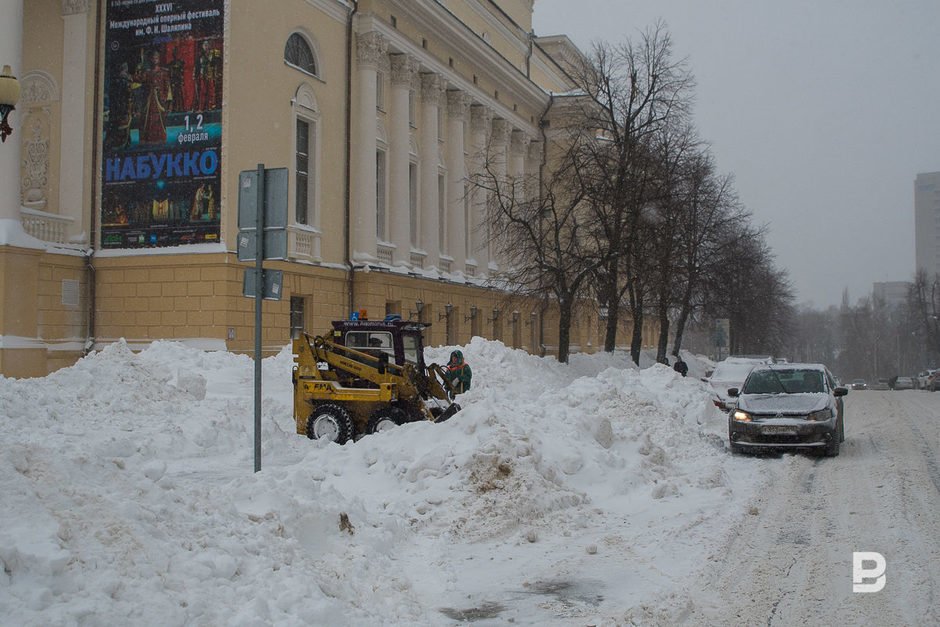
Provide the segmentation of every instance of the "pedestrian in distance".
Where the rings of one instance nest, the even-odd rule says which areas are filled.
[[[684,377],[687,376],[688,370],[687,364],[683,361],[681,357],[677,356],[676,360],[673,366],[673,369]]]

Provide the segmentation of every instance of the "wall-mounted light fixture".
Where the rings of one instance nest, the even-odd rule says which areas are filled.
[[[415,310],[409,312],[409,319],[417,315],[419,321],[424,307],[424,303],[421,299],[415,300]]]
[[[499,319],[500,311],[499,309],[494,307],[492,310],[492,317],[488,319],[488,321],[493,322],[497,321]]]
[[[12,134],[13,130],[8,121],[9,114],[14,110],[20,94],[20,86],[9,65],[4,65],[0,77],[0,141],[5,142],[7,136]]]
[[[475,320],[478,314],[478,309],[476,305],[471,305],[469,312],[470,312],[469,316],[465,316],[465,322]]]
[[[449,319],[453,310],[453,306],[451,303],[447,303],[444,307],[444,313],[439,315],[439,321],[445,319]]]

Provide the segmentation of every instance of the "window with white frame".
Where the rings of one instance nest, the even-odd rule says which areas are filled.
[[[442,253],[446,253],[446,210],[447,206],[446,191],[446,171],[440,170],[438,176],[438,250]]]
[[[409,220],[411,245],[416,248],[420,248],[419,231],[418,204],[418,167],[415,161],[409,162]]]
[[[313,48],[308,40],[300,33],[296,32],[290,35],[285,45],[284,58],[286,63],[295,68],[314,76],[318,76],[318,69],[316,57]]]
[[[464,244],[467,256],[469,257],[473,257],[471,239],[471,227],[472,223],[471,216],[471,197],[470,199],[471,189],[469,183],[465,183],[464,188],[463,204],[464,216],[464,236],[465,240]]]
[[[376,216],[377,238],[382,241],[387,241],[386,224],[386,151],[381,149],[376,151]]]
[[[385,92],[384,88],[385,82],[385,76],[383,71],[376,71],[376,106],[378,110],[385,111]]]
[[[314,171],[315,167],[313,149],[315,142],[314,134],[316,125],[310,120],[300,117],[296,118],[295,152],[295,223],[306,225],[311,224],[313,215],[312,201],[315,197],[315,191],[313,187],[315,180]]]

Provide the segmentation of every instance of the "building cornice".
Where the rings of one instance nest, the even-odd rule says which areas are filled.
[[[548,100],[548,93],[528,78],[437,3],[429,0],[388,0],[399,8],[407,10],[407,14],[430,32],[434,32],[479,63],[480,73],[484,72],[498,84],[507,86],[509,91],[518,95],[521,102],[537,110],[543,109]],[[531,122],[471,82],[465,79],[444,63],[410,40],[400,32],[372,14],[360,14],[356,28],[358,32],[378,31],[388,39],[390,51],[406,53],[418,58],[424,71],[439,73],[451,87],[467,92],[475,101],[492,108],[499,117],[512,120],[514,125],[521,128],[533,129]],[[429,10],[415,11],[415,5],[427,6]]]
[[[305,0],[307,4],[319,10],[326,15],[336,21],[345,24],[348,22],[349,16],[352,11],[352,3],[345,0]]]

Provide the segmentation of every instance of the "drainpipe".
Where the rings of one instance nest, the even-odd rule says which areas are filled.
[[[344,257],[348,265],[347,274],[347,285],[348,303],[346,315],[355,309],[355,294],[354,269],[351,251],[351,140],[351,118],[352,114],[351,95],[352,68],[353,56],[353,22],[359,8],[359,0],[353,0],[353,8],[349,15],[346,34],[347,42],[346,58],[345,113],[345,165],[344,188]]]
[[[104,23],[103,18],[103,8],[104,0],[97,0],[95,12],[96,27],[95,38],[94,82],[92,138],[93,146],[91,168],[89,240],[85,255],[87,283],[87,304],[88,310],[87,335],[83,351],[86,356],[93,350],[96,340],[96,271],[93,261],[97,231],[97,211],[98,175],[100,164],[100,135],[99,122],[101,74],[101,52]]]

